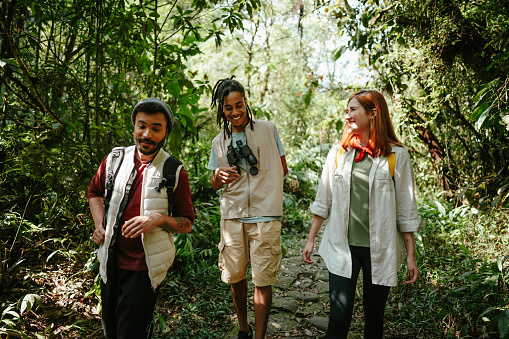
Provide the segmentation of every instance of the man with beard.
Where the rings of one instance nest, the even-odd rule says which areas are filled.
[[[132,113],[135,145],[124,148],[117,148],[104,158],[89,187],[88,196],[91,211],[95,225],[92,240],[99,245],[98,256],[100,264],[103,331],[106,338],[151,338],[151,323],[156,300],[157,288],[164,278],[175,257],[173,233],[186,233],[191,230],[194,217],[188,174],[177,159],[173,158],[162,149],[166,138],[171,132],[173,124],[173,115],[168,105],[159,99],[149,98],[141,101],[136,105]],[[173,194],[163,186],[163,169],[167,159],[176,161],[175,181]]]

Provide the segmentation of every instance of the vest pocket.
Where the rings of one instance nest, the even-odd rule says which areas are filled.
[[[145,179],[145,187],[150,188],[148,189],[158,187],[162,180],[162,178],[160,177],[152,176]]]
[[[259,145],[254,151],[253,149],[253,156],[254,154],[258,162],[258,163],[254,166],[257,167],[259,171],[262,171],[263,169],[261,165],[262,160],[261,153],[261,149]]]

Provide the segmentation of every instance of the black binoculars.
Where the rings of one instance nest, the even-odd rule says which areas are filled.
[[[243,158],[247,158],[248,163],[251,167],[249,171],[250,175],[256,175],[258,172],[258,168],[253,166],[259,163],[257,159],[253,154],[249,146],[247,145],[243,145],[242,141],[238,140],[236,143],[238,147],[234,147],[232,143],[228,146],[227,157],[228,162],[231,167],[236,166],[236,171],[240,174],[241,171],[239,166],[237,165],[239,161]]]

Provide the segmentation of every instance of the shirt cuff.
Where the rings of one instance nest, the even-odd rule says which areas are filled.
[[[311,213],[319,216],[325,219],[327,219],[329,216],[329,210],[328,206],[325,205],[316,201],[310,205],[310,209]]]
[[[404,223],[399,223],[398,227],[401,233],[402,232],[416,232],[422,229],[423,229],[426,224],[426,220],[414,219],[416,220],[411,220]]]

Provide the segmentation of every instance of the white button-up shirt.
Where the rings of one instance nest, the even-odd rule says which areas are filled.
[[[369,226],[372,282],[377,285],[392,286],[397,286],[397,272],[405,257],[405,250],[402,236],[402,232],[416,232],[424,226],[419,219],[415,195],[415,185],[413,171],[408,152],[404,147],[393,146],[391,151],[395,153],[396,161],[394,175],[394,181],[391,177],[388,160],[385,156],[374,157],[372,167],[369,176]],[[350,203],[351,171],[356,151],[350,147],[343,153],[336,166],[337,150],[341,147],[338,143],[329,152],[323,170],[316,197],[310,208],[312,213],[328,220],[319,249],[319,253],[324,260],[329,271],[334,274],[348,278],[352,277],[352,266],[351,257],[348,241],[348,230]]]

